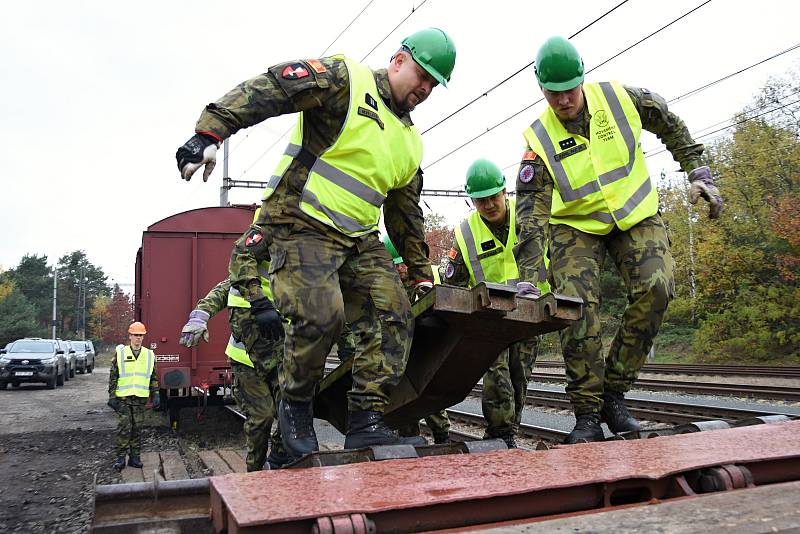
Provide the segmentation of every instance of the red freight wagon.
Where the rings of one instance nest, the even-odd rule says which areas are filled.
[[[173,215],[150,225],[143,234],[142,245],[136,256],[135,318],[146,325],[148,332],[146,339],[151,349],[155,350],[160,386],[173,423],[177,420],[178,410],[183,406],[196,405],[202,402],[219,402],[226,386],[230,387],[232,378],[225,350],[230,333],[227,313],[220,313],[209,321],[210,343],[201,342],[198,346],[190,349],[179,345],[180,332],[196,302],[220,281],[227,277],[227,268],[234,241],[244,232],[252,220],[254,207],[211,207],[192,210]]]

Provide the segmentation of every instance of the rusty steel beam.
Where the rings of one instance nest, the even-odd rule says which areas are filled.
[[[501,352],[514,342],[564,328],[582,315],[582,300],[555,294],[548,294],[540,298],[518,298],[514,287],[500,284],[482,283],[471,289],[439,284],[412,308],[415,318],[415,331],[407,366],[384,414],[387,423],[396,428],[461,402]],[[326,419],[341,432],[346,432],[347,408],[347,394],[351,385],[351,360],[343,363],[322,380],[314,405],[315,417]]]
[[[800,420],[639,440],[590,443],[533,451],[514,450],[401,459],[308,469],[294,469],[229,475],[210,478],[212,519],[216,533],[226,529],[228,533],[285,532],[357,532],[362,531],[411,532],[464,527],[649,503],[667,499],[796,480],[800,480]]]

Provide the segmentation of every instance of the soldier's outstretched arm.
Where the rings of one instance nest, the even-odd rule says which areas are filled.
[[[197,306],[191,311],[187,322],[182,329],[179,344],[188,347],[192,347],[199,344],[201,338],[208,342],[209,340],[208,327],[208,320],[227,306],[228,293],[231,285],[230,280],[226,278],[209,291],[207,295],[197,302]]]
[[[423,181],[421,169],[408,185],[399,189],[390,190],[383,207],[387,233],[402,257],[408,269],[408,282],[413,286],[427,281],[432,285],[432,275],[430,263],[428,258],[429,248],[425,241],[424,218],[420,204],[420,199]]]
[[[221,142],[241,129],[252,126],[274,116],[308,110],[322,105],[323,96],[331,84],[325,60],[296,60],[272,66],[264,73],[238,85],[217,101],[207,105],[196,124],[195,133],[176,153],[178,168],[183,179],[188,181],[199,168],[206,166],[202,177],[207,180],[216,163],[216,152]]]
[[[513,249],[518,268],[520,280],[535,283],[539,281],[540,266],[543,262],[549,223],[553,184],[552,179],[542,158],[527,146],[519,168],[516,185],[516,218],[518,243]]]
[[[709,217],[713,219],[720,217],[723,207],[723,200],[703,156],[704,146],[694,141],[684,122],[676,115],[670,111],[664,97],[643,88],[625,86],[640,116],[643,128],[657,135],[674,158],[680,165],[681,169],[688,173],[688,178],[691,184],[690,201],[693,205],[702,196],[709,204]]]

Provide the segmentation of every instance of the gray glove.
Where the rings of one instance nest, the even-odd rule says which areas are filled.
[[[432,280],[420,280],[413,284],[411,291],[413,298],[412,302],[416,302],[425,296],[429,292],[432,290],[434,285]]]
[[[718,189],[715,185],[709,166],[702,166],[693,170],[689,173],[688,178],[691,184],[689,194],[689,200],[691,204],[695,205],[700,197],[704,198],[710,204],[709,215],[709,219],[717,219],[720,215],[723,209],[723,200]]]
[[[529,282],[517,282],[516,286],[517,288],[517,296],[522,297],[534,298],[538,298],[541,296],[541,292],[538,287],[533,284]]]
[[[208,326],[208,322],[210,315],[204,311],[195,309],[190,314],[189,319],[182,329],[179,344],[188,347],[193,347],[199,344],[201,336],[207,342],[209,341]]]

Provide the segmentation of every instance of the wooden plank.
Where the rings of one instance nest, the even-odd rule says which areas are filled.
[[[126,466],[121,472],[123,483],[131,483],[144,482],[143,470],[130,467]]]
[[[229,466],[233,472],[242,473],[247,472],[246,464],[238,452],[232,449],[221,449],[217,451],[219,455]]]
[[[201,460],[210,471],[211,469],[211,474],[215,476],[223,475],[231,473],[232,471],[229,466],[217,453],[217,451],[207,450],[202,450],[198,452],[198,454]]]
[[[178,451],[162,451],[160,454],[163,473],[165,480],[181,480],[190,478],[182,459]]]
[[[161,460],[158,452],[145,452],[140,457],[143,467],[139,470],[141,471],[145,482],[152,482],[154,476],[158,476],[160,480],[165,480],[161,474]],[[130,467],[125,469],[135,469]]]

